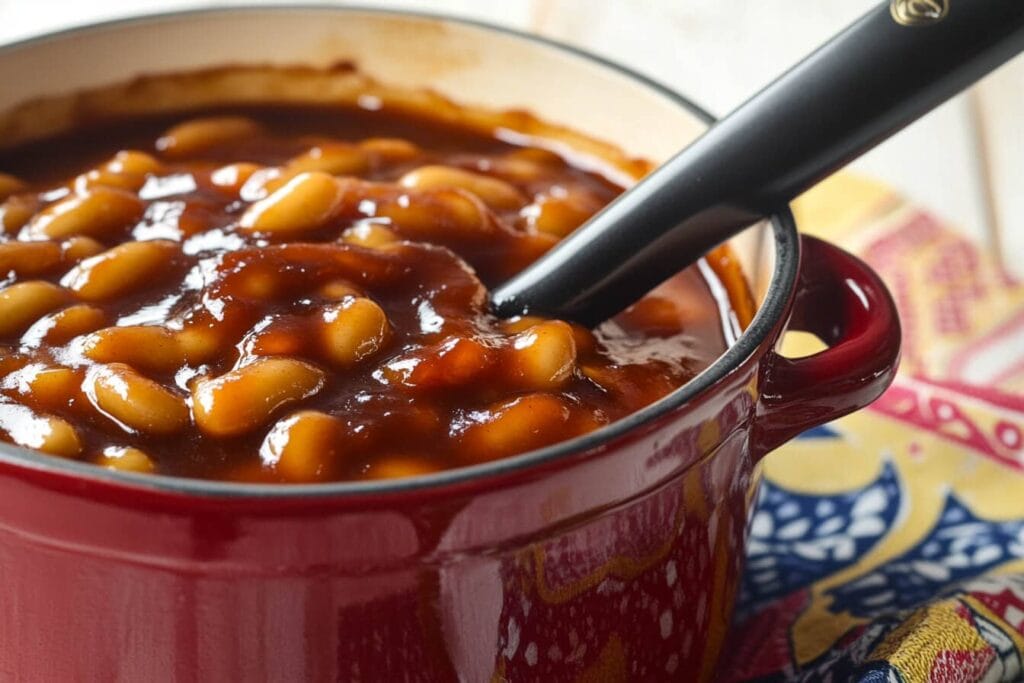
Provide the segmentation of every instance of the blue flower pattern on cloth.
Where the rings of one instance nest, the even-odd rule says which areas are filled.
[[[834,612],[848,612],[858,617],[873,618],[897,609],[907,609],[936,598],[956,587],[958,583],[982,574],[1010,560],[1024,558],[1024,521],[995,523],[978,518],[953,495],[949,495],[940,518],[927,537],[903,554],[872,571],[828,592],[835,599],[830,609]]]
[[[988,649],[971,654],[982,660],[992,681],[1024,680],[1024,662],[1005,621],[995,621],[963,598],[975,592],[996,595],[1009,589],[1022,600],[1022,610],[1006,609],[1011,622],[1024,637],[1024,575],[990,576],[1001,565],[1024,558],[1024,520],[996,521],[981,519],[953,493],[946,493],[943,509],[933,527],[907,551],[868,572],[824,592],[828,613],[845,613],[868,621],[854,628],[815,659],[798,666],[793,662],[755,680],[759,683],[811,683],[819,681],[855,681],[859,683],[903,683],[909,679],[891,663],[877,658],[877,649],[919,610],[940,603],[967,616]],[[752,521],[739,610],[740,623],[763,610],[771,612],[772,603],[852,566],[893,528],[905,500],[897,467],[887,460],[876,480],[863,488],[840,495],[815,495],[793,492],[769,480],[764,481]],[[929,681],[962,680],[940,676]],[[961,665],[949,664],[954,672]]]
[[[752,519],[747,554],[747,566],[742,585],[740,603],[741,614],[757,609],[761,605],[850,566],[881,539],[897,516],[901,499],[897,474],[891,463],[886,463],[877,480],[859,490],[835,496],[806,495],[787,490],[769,481],[763,483],[755,513]]]

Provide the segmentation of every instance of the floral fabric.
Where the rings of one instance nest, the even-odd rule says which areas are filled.
[[[770,455],[764,462],[765,481],[751,525],[747,562],[726,681],[976,682],[1024,680],[1024,284],[1009,277],[986,252],[880,186],[851,176],[839,176],[809,193],[795,205],[801,228],[844,246],[870,263],[887,281],[899,307],[904,330],[903,362],[895,385],[869,409],[812,432]],[[812,350],[798,341],[791,351]]]

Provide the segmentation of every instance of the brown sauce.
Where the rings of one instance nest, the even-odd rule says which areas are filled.
[[[294,482],[394,478],[489,461],[565,440],[613,422],[678,388],[718,357],[727,346],[722,304],[711,293],[709,268],[690,268],[616,318],[593,330],[560,321],[526,318],[502,321],[487,312],[487,289],[519,271],[623,191],[611,181],[544,149],[517,147],[480,134],[385,111],[281,106],[220,110],[92,125],[63,136],[0,153],[0,440],[117,469],[224,480]]]

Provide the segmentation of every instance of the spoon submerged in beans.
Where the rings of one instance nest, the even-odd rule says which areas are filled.
[[[557,316],[590,325],[608,319],[675,272],[697,260],[707,250],[782,207],[806,189],[909,124],[1024,49],[1024,3],[1019,0],[941,0],[937,2],[885,1],[725,118],[532,265],[492,293],[493,308],[500,316],[528,312]]]

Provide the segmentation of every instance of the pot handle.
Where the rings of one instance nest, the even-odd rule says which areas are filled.
[[[893,381],[899,361],[901,332],[895,303],[878,275],[860,259],[822,240],[804,234],[801,238],[800,272],[787,330],[810,332],[818,336],[829,348],[807,357],[792,359],[781,356],[773,349],[767,353],[760,367],[759,391],[752,445],[755,457],[761,457],[809,428],[820,425],[864,407],[879,397]]]

